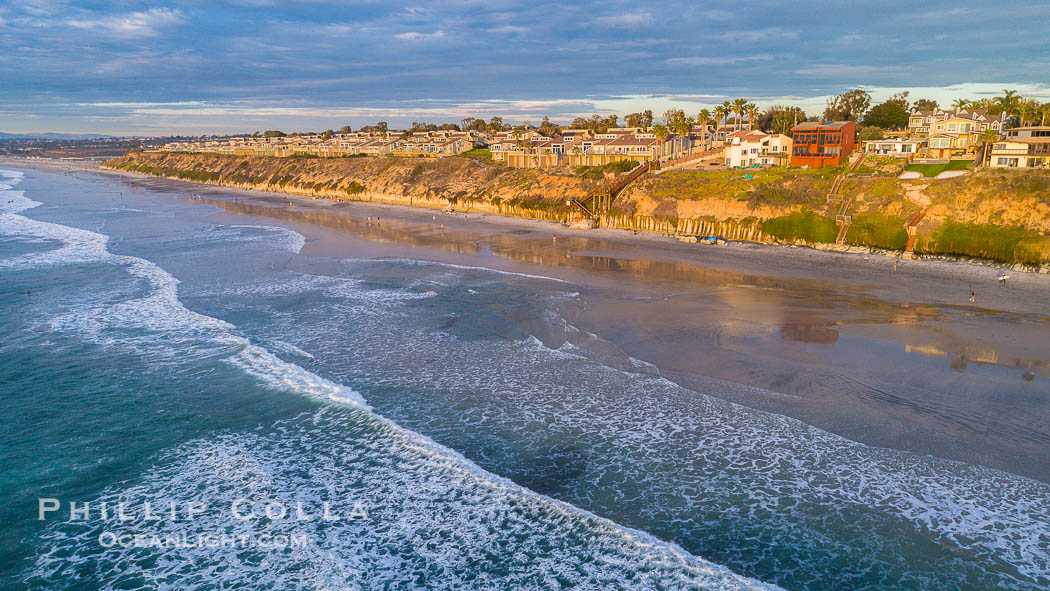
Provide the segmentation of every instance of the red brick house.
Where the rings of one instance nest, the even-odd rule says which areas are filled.
[[[803,122],[792,129],[793,140],[790,165],[817,168],[827,166],[839,166],[848,159],[848,155],[854,150],[856,129],[855,123],[851,121],[841,121],[837,122]]]

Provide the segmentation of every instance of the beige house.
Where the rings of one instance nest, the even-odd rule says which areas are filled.
[[[993,144],[990,154],[989,166],[997,168],[1030,168],[1050,166],[1050,126],[1031,126],[1007,130],[1007,138]]]

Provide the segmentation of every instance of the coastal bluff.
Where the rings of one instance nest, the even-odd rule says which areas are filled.
[[[1045,270],[1050,262],[1050,171],[981,171],[956,179],[907,181],[878,174],[845,179],[837,188],[841,200],[829,202],[828,195],[841,171],[831,168],[810,170],[775,168],[745,173],[738,171],[667,171],[661,174],[646,174],[619,195],[609,211],[596,221],[602,227],[691,235],[718,235],[727,239],[802,244],[824,249],[898,251],[911,248],[920,256],[981,259]],[[521,217],[567,223],[580,216],[568,200],[585,200],[617,174],[582,174],[567,168],[515,169],[472,158],[407,158],[366,156],[337,158],[244,156],[170,152],[131,152],[103,163],[103,168],[213,185],[295,194],[309,197],[359,201]],[[842,234],[839,214],[845,199],[851,222]]]

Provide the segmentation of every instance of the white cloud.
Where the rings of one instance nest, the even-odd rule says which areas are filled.
[[[508,25],[487,29],[487,32],[501,34],[523,34],[529,32],[529,28],[520,26]]]
[[[793,70],[795,74],[801,76],[823,78],[837,78],[875,76],[887,76],[907,73],[911,70],[911,66],[905,65],[876,66],[872,65],[837,64],[817,64],[805,68]]]
[[[799,31],[795,30],[789,30],[778,27],[771,28],[727,31],[714,37],[719,40],[743,43],[754,43],[790,40],[799,38]]]
[[[758,54],[747,56],[696,56],[671,58],[666,60],[668,64],[697,66],[702,65],[734,65],[752,62],[762,62],[771,61],[774,57],[770,54]]]
[[[600,25],[612,27],[632,27],[647,24],[651,19],[651,15],[645,11],[638,13],[628,13],[619,15],[599,16],[594,21]]]
[[[703,18],[707,20],[712,20],[723,21],[732,19],[736,16],[729,11],[717,9],[710,9],[712,10],[707,10],[700,13]]]
[[[440,30],[432,33],[423,33],[415,31],[411,31],[395,35],[396,38],[403,40],[428,40],[439,39],[445,37],[445,32]]]
[[[163,8],[154,8],[146,11],[139,11],[126,14],[89,18],[70,19],[65,23],[74,28],[100,31],[120,37],[143,37],[157,34],[160,30],[176,26],[184,21],[182,13],[178,10]]]

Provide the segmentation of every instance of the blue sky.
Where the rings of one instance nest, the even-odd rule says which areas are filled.
[[[883,1],[860,7],[858,2],[678,2],[545,2],[541,0],[300,2],[259,0],[180,2],[0,0],[0,132],[52,131],[151,134],[323,129],[386,120],[396,126],[415,120],[458,121],[467,115],[538,121],[545,113],[562,122],[579,115],[681,106],[690,112],[740,95],[761,104],[792,103],[817,113],[828,95],[861,86],[883,99],[896,89],[910,89],[912,98],[978,98],[1010,88],[1041,100],[1050,100],[1050,10],[1044,2]]]

